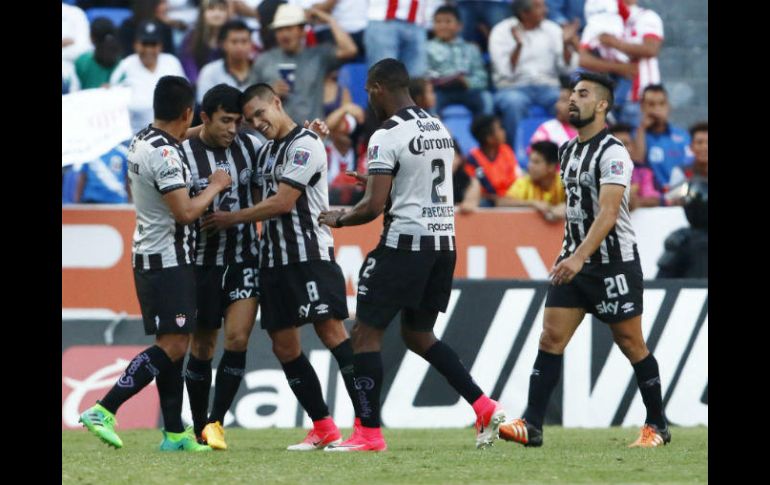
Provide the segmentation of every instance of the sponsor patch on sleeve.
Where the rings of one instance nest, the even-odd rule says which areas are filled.
[[[301,148],[296,148],[292,157],[292,165],[302,167],[306,166],[311,155],[311,151]]]
[[[378,145],[373,145],[368,148],[368,156],[367,154],[368,161],[374,161],[378,160],[379,156],[379,151],[380,146]]]
[[[615,161],[611,161],[610,164],[610,174],[613,175],[623,175],[624,171],[624,166],[623,161],[617,160]]]

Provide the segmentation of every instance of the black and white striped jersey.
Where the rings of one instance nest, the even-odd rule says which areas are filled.
[[[255,183],[262,189],[262,198],[266,199],[277,194],[279,183],[286,183],[302,192],[291,212],[262,222],[262,231],[260,243],[260,267],[273,267],[315,260],[334,261],[334,243],[330,228],[317,222],[320,212],[329,210],[327,178],[327,154],[324,146],[317,135],[311,131],[298,126],[281,139],[267,141],[258,152],[255,176]]]
[[[208,210],[237,211],[254,205],[252,193],[252,180],[257,153],[262,144],[259,139],[246,133],[239,133],[229,147],[224,148],[207,146],[199,136],[186,140],[182,144],[192,176],[193,189],[197,194],[208,186],[208,177],[219,168],[226,170],[231,175],[232,183],[230,189],[219,193]],[[255,223],[238,224],[223,231],[200,232],[200,220],[196,225],[197,235],[196,264],[209,266],[213,265],[220,266],[258,260],[258,241]]]
[[[393,174],[392,186],[384,212],[384,229],[379,243],[392,248],[416,251],[425,250],[455,250],[454,209],[452,170],[454,155],[453,141],[451,135],[441,121],[418,107],[412,106],[400,110],[382,124],[380,128],[370,138],[367,155],[369,174]]]
[[[567,198],[566,219],[564,239],[559,261],[570,256],[585,238],[599,211],[599,193],[601,185],[614,184],[626,186],[616,223],[599,247],[585,263],[605,264],[632,261],[639,258],[629,212],[630,183],[633,169],[633,165],[628,152],[622,143],[605,129],[587,141],[580,143],[577,136],[559,148],[560,171]]]
[[[193,225],[184,225],[176,222],[169,207],[163,199],[163,195],[174,190],[183,189],[190,191],[192,187],[192,178],[181,145],[167,133],[150,125],[134,136],[129,147],[128,164],[129,168],[128,173],[136,214],[136,228],[133,235],[132,264],[137,269],[160,269],[193,263],[195,245],[195,231]]]

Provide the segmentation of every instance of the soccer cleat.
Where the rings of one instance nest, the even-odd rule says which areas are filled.
[[[315,429],[310,430],[310,431],[302,442],[297,444],[288,446],[286,450],[293,451],[310,451],[322,449],[328,445],[334,444],[338,444],[342,442],[342,437],[340,431],[336,427],[325,434]]]
[[[178,433],[173,433],[162,430],[163,438],[159,448],[162,451],[181,451],[204,452],[213,450],[210,446],[199,444],[191,428],[187,428],[184,432]]]
[[[354,429],[353,435],[347,440],[341,443],[331,444],[325,448],[325,452],[346,452],[369,451],[387,451],[387,444],[382,436],[366,438],[361,430]]]
[[[647,448],[652,448],[667,444],[671,441],[671,434],[667,426],[664,430],[660,430],[654,425],[650,424],[646,424],[641,428],[641,432],[639,438],[628,446],[630,448],[638,447]]]
[[[543,445],[543,435],[542,431],[531,424],[527,423],[525,419],[515,419],[507,423],[501,424],[499,431],[500,438],[509,441],[514,441],[528,447],[538,447]]]
[[[221,422],[217,421],[212,423],[208,423],[204,428],[201,434],[201,436],[211,448],[217,450],[227,450],[227,445],[224,438],[224,431]]]
[[[82,413],[79,418],[79,422],[83,424],[87,429],[98,437],[108,445],[118,449],[124,446],[122,441],[115,432],[114,428],[117,424],[114,414],[109,411],[98,403],[93,406]]]
[[[498,431],[499,427],[505,420],[505,412],[497,401],[492,401],[495,405],[488,414],[478,416],[476,421],[475,426],[477,432],[476,437],[476,447],[482,449],[493,445],[494,440],[498,438]]]

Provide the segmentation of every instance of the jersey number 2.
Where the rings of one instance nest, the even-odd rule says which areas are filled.
[[[444,203],[447,201],[447,197],[444,195],[439,195],[437,187],[443,183],[445,179],[445,168],[444,163],[442,159],[435,159],[431,161],[431,166],[432,174],[438,168],[438,175],[434,177],[432,185],[432,203]]]

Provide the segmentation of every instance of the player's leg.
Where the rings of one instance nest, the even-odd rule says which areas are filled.
[[[530,379],[527,407],[521,419],[515,419],[500,426],[500,437],[507,440],[516,442],[529,446],[542,446],[542,430],[545,413],[551,394],[557,384],[561,374],[564,350],[575,331],[585,316],[585,309],[577,307],[549,307],[547,302],[544,313],[543,330],[540,337],[539,348]]]
[[[358,404],[354,378],[353,349],[350,337],[341,319],[335,318],[319,322],[314,322],[314,327],[317,334],[322,342],[331,352],[337,362],[341,374],[347,391],[351,400],[356,416],[358,416],[357,408]],[[354,428],[361,424],[356,422]]]
[[[644,426],[638,439],[629,446],[636,447],[655,447],[670,442],[671,436],[664,414],[660,376],[657,360],[647,348],[642,332],[641,315],[637,315],[629,319],[610,324],[614,341],[629,360],[633,367],[638,385],[647,413]]]

